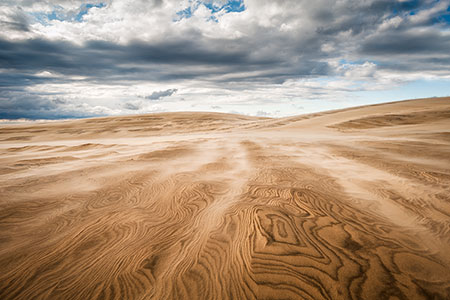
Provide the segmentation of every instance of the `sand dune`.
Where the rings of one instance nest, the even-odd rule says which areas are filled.
[[[432,98],[361,107],[279,119],[258,118],[218,113],[167,113],[141,116],[115,117],[20,125],[1,125],[0,135],[0,299],[450,299],[450,98]]]

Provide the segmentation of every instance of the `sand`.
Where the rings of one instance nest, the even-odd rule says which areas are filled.
[[[279,119],[258,118],[220,113],[167,113],[137,116],[99,118],[59,122],[0,125],[0,299],[450,299],[450,98],[432,98],[361,107]]]

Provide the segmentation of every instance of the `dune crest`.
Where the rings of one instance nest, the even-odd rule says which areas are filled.
[[[261,118],[215,113],[166,113],[150,115],[100,118],[59,122],[1,126],[0,134],[0,299],[450,299],[450,98],[432,98],[389,103],[278,119]]]

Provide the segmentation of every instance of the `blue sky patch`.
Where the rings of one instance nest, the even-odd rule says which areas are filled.
[[[400,2],[396,3],[393,7],[392,14],[388,17],[391,18],[399,15],[402,16],[414,16],[419,12],[428,9],[430,9],[442,1],[436,0],[432,2],[428,3],[424,3],[418,0],[412,0],[410,1]],[[441,11],[436,13],[430,17],[427,21],[427,23],[430,24],[450,25],[450,5],[445,11]]]
[[[450,25],[450,5],[445,12],[442,12],[434,17],[432,20],[432,23],[435,24],[439,24]]]
[[[62,21],[66,20],[67,17],[62,6],[55,6],[52,12],[48,13],[42,12],[37,12],[31,13],[31,17],[32,15],[36,20],[38,22],[44,25],[47,25],[49,20],[50,21],[57,20]]]
[[[87,3],[88,4],[83,4],[80,8],[78,12],[69,12],[65,10],[62,6],[54,6],[52,11],[50,13],[42,12],[37,12],[29,14],[34,17],[36,21],[44,25],[48,25],[49,20],[50,21],[56,20],[60,21],[79,22],[83,22],[83,16],[86,15],[91,8],[102,8],[107,5],[104,3],[95,4]]]
[[[212,16],[211,16],[210,20],[218,22],[217,17],[213,15],[220,12],[230,13],[233,12],[243,12],[246,8],[243,0],[229,0],[225,3],[222,1],[209,1],[189,0],[190,6],[184,9],[177,12],[176,13],[178,17],[175,21],[178,21],[184,18],[188,19],[188,18],[192,17],[193,13],[197,10],[200,5],[202,5],[211,11]]]
[[[82,21],[83,16],[87,14],[90,8],[94,8],[92,7],[98,8],[102,8],[106,6],[106,4],[102,3],[98,3],[100,4],[83,4],[81,7],[80,11],[75,18],[75,21],[79,22],[83,22]]]
[[[434,24],[439,24],[450,25],[450,13],[446,13],[448,14],[445,14],[438,16],[432,19],[433,23]]]
[[[192,15],[192,11],[191,7],[189,7],[185,9],[177,12],[176,14],[179,16],[179,19],[188,18],[190,18]]]
[[[203,3],[205,7],[206,7],[212,11],[212,13],[215,13],[223,10],[228,13],[233,12],[241,12],[245,10],[245,6],[243,0],[232,0],[225,3],[227,4],[221,5],[215,4],[214,2],[208,3]]]

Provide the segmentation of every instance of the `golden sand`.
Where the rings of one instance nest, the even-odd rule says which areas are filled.
[[[259,118],[217,113],[169,113],[123,117],[111,117],[48,123],[5,125],[0,126],[0,299],[450,299],[450,98],[432,98],[368,106],[280,119]]]

